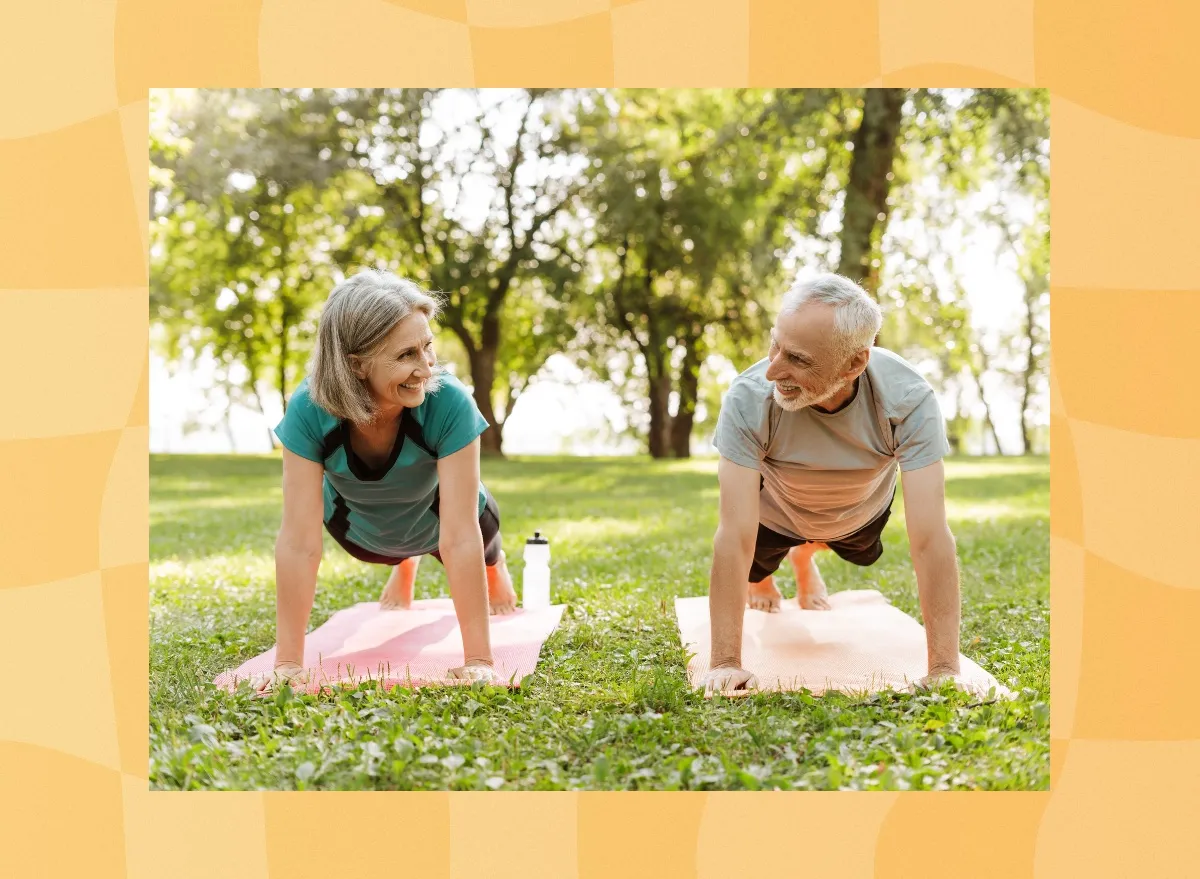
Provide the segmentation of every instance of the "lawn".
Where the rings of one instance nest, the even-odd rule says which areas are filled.
[[[511,568],[520,588],[520,544],[536,527],[552,539],[553,600],[569,605],[559,628],[544,647],[536,673],[517,691],[470,688],[380,691],[369,686],[332,695],[298,696],[285,689],[267,700],[215,690],[213,676],[272,646],[274,634],[273,544],[280,518],[279,459],[274,457],[151,456],[150,780],[157,789],[1047,789],[1049,776],[1049,467],[1046,458],[957,459],[947,462],[949,516],[959,547],[963,592],[963,651],[1020,694],[1012,703],[981,704],[949,689],[930,694],[814,697],[805,692],[706,701],[688,688],[672,604],[675,596],[706,595],[717,509],[716,460],[656,462],[645,459],[524,459],[484,462],[484,480],[499,501]],[[881,561],[869,569],[855,568],[824,552],[817,559],[831,591],[873,587],[919,620],[919,607],[898,494]],[[312,623],[316,627],[342,606],[377,598],[388,571],[351,560],[327,535]],[[441,566],[429,558],[418,572],[417,598],[449,595]],[[795,593],[787,565],[777,579],[786,597]]]

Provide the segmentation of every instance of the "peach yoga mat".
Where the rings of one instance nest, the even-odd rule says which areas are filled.
[[[304,665],[317,673],[311,676],[309,690],[315,692],[323,686],[351,686],[364,680],[383,680],[386,685],[463,684],[446,676],[449,669],[464,664],[461,635],[450,598],[415,600],[410,610],[381,611],[377,602],[363,602],[338,611],[306,637]],[[542,609],[517,611],[513,614],[492,616],[490,632],[495,668],[501,678],[518,687],[521,679],[535,670],[541,646],[558,625],[565,604]],[[232,690],[240,679],[273,669],[275,647],[216,677],[214,684]]]
[[[902,690],[927,674],[925,631],[917,621],[894,606],[877,590],[853,590],[830,594],[831,611],[801,611],[794,599],[785,600],[779,613],[767,613],[747,608],[744,615],[742,666],[757,676],[760,690],[795,690],[806,688],[815,694],[831,690],[853,693],[867,693],[888,689]],[[705,597],[676,598],[676,614],[684,647],[694,655],[688,666],[689,681],[695,683],[708,671],[710,654],[709,598]],[[990,687],[995,687],[997,696],[1008,698],[1013,694],[972,660],[960,655],[960,670],[966,686],[984,696]]]

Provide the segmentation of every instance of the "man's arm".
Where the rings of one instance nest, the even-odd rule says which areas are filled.
[[[741,661],[742,625],[747,595],[748,575],[752,560],[759,517],[759,472],[721,457],[718,469],[720,491],[719,522],[714,541],[714,556],[710,581],[711,669],[739,669]],[[745,686],[749,681],[735,682],[734,688]],[[726,689],[726,680],[720,689]]]
[[[955,540],[948,526],[945,505],[945,476],[942,461],[931,465],[902,473],[902,483],[906,524],[928,646],[928,683],[959,673],[960,601],[959,576]]]

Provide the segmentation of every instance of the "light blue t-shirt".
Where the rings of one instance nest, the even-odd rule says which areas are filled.
[[[773,401],[774,383],[765,379],[769,361],[761,360],[736,377],[722,400],[713,443],[723,457],[761,474],[759,522],[775,532],[809,540],[834,540],[854,534],[890,506],[896,489],[897,471],[917,470],[936,463],[949,453],[944,420],[933,388],[910,363],[887,349],[873,347],[866,371],[859,378],[853,399],[837,412],[827,413],[811,407],[786,412]]]
[[[403,411],[400,429],[388,461],[374,470],[352,452],[348,423],[341,421],[310,399],[307,377],[293,395],[275,433],[282,445],[293,453],[324,465],[324,520],[330,531],[369,551],[389,557],[406,557],[430,553],[438,548],[440,531],[435,506],[438,495],[437,459],[447,457],[468,445],[489,427],[466,388],[454,376],[444,374],[440,386],[427,395],[421,405]],[[478,494],[478,513],[482,513],[487,495],[481,482]]]

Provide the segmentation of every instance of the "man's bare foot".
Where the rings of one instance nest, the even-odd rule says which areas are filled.
[[[491,614],[510,614],[516,610],[517,597],[512,583],[512,579],[506,564],[506,555],[502,550],[496,565],[486,567],[489,605]]]
[[[393,610],[410,609],[413,599],[415,579],[420,557],[410,557],[395,565],[384,588],[379,600],[381,610]]]
[[[750,608],[770,613],[774,613],[779,611],[782,599],[782,595],[775,585],[772,576],[768,576],[762,581],[749,583],[747,604]]]
[[[792,549],[788,555],[794,569],[797,585],[797,600],[801,609],[810,610],[831,610],[826,586],[812,558],[817,550],[825,548],[823,544],[803,544]]]

